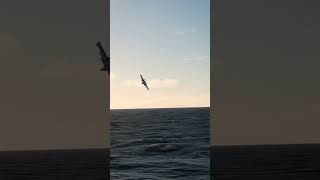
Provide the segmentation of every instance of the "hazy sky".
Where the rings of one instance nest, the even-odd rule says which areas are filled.
[[[320,123],[320,73],[319,69],[320,65],[320,18],[320,1],[310,0],[306,1],[294,0],[216,0],[214,6],[214,17],[213,64],[211,71],[213,76],[214,102],[216,109],[214,124],[214,138],[212,142],[216,145],[237,144],[320,143],[320,133],[319,129]]]
[[[0,5],[0,81],[1,85],[0,98],[0,150],[16,149],[20,150],[31,149],[58,149],[81,148],[105,148],[108,142],[107,130],[108,89],[106,83],[107,78],[105,74],[99,71],[101,64],[95,42],[100,39],[108,51],[109,40],[108,31],[108,1],[102,0],[93,1],[81,0],[57,0],[51,1],[35,0],[21,1],[1,0]]]
[[[210,66],[210,0],[111,0],[111,100],[111,108],[143,108],[166,107],[185,107],[210,106]],[[140,74],[144,76],[148,83],[150,88],[150,93],[141,85]]]

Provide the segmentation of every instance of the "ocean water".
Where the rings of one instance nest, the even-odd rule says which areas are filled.
[[[214,180],[272,180],[320,180],[320,144],[300,144],[298,145],[264,145],[242,146],[222,146],[212,147],[211,152],[211,160],[213,164],[211,168]]]
[[[109,153],[107,149],[80,149],[78,150],[52,150],[30,151],[6,151],[0,152],[0,180],[105,180],[109,179],[108,173],[109,173],[108,161]]]
[[[183,108],[179,109],[150,109],[128,110],[112,110],[111,133],[111,167],[110,171],[112,180],[136,180],[165,180],[169,179],[180,180],[209,180],[209,175],[210,155],[209,138],[210,128],[209,123],[210,115],[209,108]]]

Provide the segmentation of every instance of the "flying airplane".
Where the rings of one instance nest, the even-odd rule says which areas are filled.
[[[101,60],[104,66],[105,67],[101,68],[101,71],[107,71],[109,75],[110,73],[110,57],[107,56],[100,42],[98,41],[96,44],[96,45],[98,48],[100,52]]]
[[[140,84],[143,84],[147,89],[148,91],[149,89],[147,85],[147,82],[145,80],[142,76],[143,75],[140,75],[142,83]]]

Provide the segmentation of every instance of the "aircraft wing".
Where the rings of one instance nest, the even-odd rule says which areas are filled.
[[[147,87],[147,82],[145,80],[142,76],[143,75],[140,75],[142,83],[147,89],[148,91],[149,89],[148,85]]]
[[[97,42],[96,46],[97,46],[100,52],[101,57],[105,59],[108,59],[108,57],[105,52],[100,42]]]
[[[110,59],[105,52],[100,42],[97,42],[96,46],[98,47],[101,57],[101,60],[104,66],[101,70],[103,71],[107,70],[109,74],[110,72]]]
[[[148,91],[149,89],[149,88],[146,83],[144,84],[146,87]]]

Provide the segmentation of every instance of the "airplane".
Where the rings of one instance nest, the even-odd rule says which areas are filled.
[[[98,48],[100,52],[101,60],[104,66],[104,67],[99,70],[103,71],[107,71],[109,75],[110,73],[110,57],[107,56],[100,42],[98,41],[96,44],[96,45]]]
[[[143,84],[147,89],[148,91],[149,89],[147,85],[147,82],[145,80],[142,76],[143,75],[140,75],[142,83],[140,84]]]

